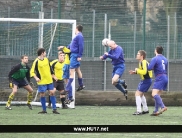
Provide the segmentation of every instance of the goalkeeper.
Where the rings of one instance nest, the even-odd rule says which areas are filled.
[[[5,109],[10,110],[12,110],[11,106],[10,108],[11,102],[13,99],[17,91],[17,89],[22,87],[26,89],[28,91],[27,98],[27,106],[32,110],[31,102],[32,100],[33,94],[33,90],[30,85],[29,85],[25,79],[26,78],[30,84],[30,69],[28,65],[27,66],[28,60],[28,56],[24,55],[22,56],[21,57],[21,63],[18,64],[13,67],[9,73],[8,78],[9,76],[9,87],[12,88],[12,92],[9,96],[8,101],[7,101]]]

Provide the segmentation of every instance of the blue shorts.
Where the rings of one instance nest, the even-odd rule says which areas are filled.
[[[74,69],[79,67],[80,65],[80,63],[81,62],[77,61],[77,57],[79,55],[75,53],[71,53],[70,60],[70,69]]]
[[[70,65],[69,64],[65,64],[63,68],[63,79],[69,79],[70,75],[69,73]]]
[[[54,87],[53,83],[49,83],[51,84],[42,85],[38,85],[38,92],[46,92],[46,90],[53,90],[54,88]]]
[[[123,63],[124,64],[120,64],[113,66],[112,78],[115,74],[118,74],[120,78],[124,72],[125,68],[125,64]]]
[[[167,90],[168,79],[167,75],[163,74],[161,75],[160,75],[156,77],[154,82],[153,89],[163,90]]]
[[[18,86],[18,88],[20,88],[28,85],[28,84],[25,80],[25,79],[20,80],[12,79],[12,82],[13,84]]]
[[[141,92],[147,92],[150,87],[152,83],[152,79],[143,79],[145,80],[141,80],[139,84],[138,83],[138,87],[137,90]]]

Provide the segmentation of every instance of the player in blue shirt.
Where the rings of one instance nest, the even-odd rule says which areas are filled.
[[[127,83],[126,85],[125,80],[122,80],[120,79],[125,69],[125,64],[124,55],[122,47],[121,47],[114,42],[114,41],[111,40],[107,42],[107,46],[110,48],[109,52],[104,52],[106,53],[102,56],[99,57],[101,58],[99,59],[104,60],[108,58],[112,59],[112,62],[111,62],[113,66],[112,79],[112,83],[116,88],[122,92],[123,92],[124,95],[127,101],[127,92],[126,87],[127,89]]]
[[[163,49],[161,46],[157,46],[155,49],[155,54],[157,55],[153,58],[152,59],[148,67],[148,70],[152,70],[154,71],[155,79],[152,92],[152,96],[154,97],[155,103],[155,109],[151,116],[157,116],[161,114],[165,111],[167,110],[167,108],[164,104],[160,95],[164,89],[165,90],[166,90],[168,82],[167,72],[168,66],[168,60],[162,55]],[[161,109],[159,112],[158,109],[160,106],[161,108]]]
[[[84,46],[84,38],[82,34],[83,27],[81,26],[83,25],[77,25],[76,27],[76,31],[75,33],[76,35],[68,46],[68,50],[69,48],[71,52],[70,59],[70,76],[67,84],[65,90],[66,91],[68,92],[68,99],[64,102],[67,104],[72,103],[70,102],[74,101],[72,94],[72,87],[71,85],[73,81],[74,77],[74,74],[75,70],[78,76],[78,80],[79,86],[77,90],[78,91],[79,91],[85,88],[84,84],[83,86],[82,73],[80,69],[80,64],[81,58],[83,54]]]

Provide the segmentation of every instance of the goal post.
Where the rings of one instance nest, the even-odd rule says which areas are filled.
[[[34,23],[41,24],[39,23],[50,24],[48,23],[52,24],[54,23],[55,25],[53,34],[50,34],[53,36],[50,40],[49,42],[45,42],[50,44],[47,46],[48,50],[48,57],[50,56],[50,52],[52,48],[52,44],[54,40],[54,36],[56,30],[57,25],[60,24],[67,24],[71,25],[70,31],[71,29],[71,38],[73,39],[75,35],[76,24],[76,20],[64,19],[39,19],[21,18],[0,18],[0,23],[4,22],[15,23],[13,22],[20,23]],[[74,102],[70,103],[71,104],[67,106],[70,108],[75,108],[75,79],[74,79],[72,83],[72,88],[73,94]],[[24,101],[12,101],[12,105],[15,104],[22,105],[27,103]],[[38,106],[42,104],[39,102],[33,101],[32,104]],[[23,55],[23,52],[16,50],[16,51],[17,56],[21,56],[22,53]],[[37,48],[32,48],[34,49],[28,48],[33,51],[34,51],[35,54],[37,49],[38,49],[38,45],[37,44]],[[4,101],[0,101],[0,104],[6,104],[6,102]],[[22,36],[26,33],[24,32],[22,34],[14,34],[16,35],[20,35]],[[62,105],[58,104],[55,105],[58,107],[62,107]],[[17,30],[19,29],[21,31],[22,28],[18,26],[19,28]],[[6,36],[1,37],[0,35],[0,39],[2,39]],[[29,29],[31,30],[32,25],[31,24]],[[1,47],[0,52],[3,51],[3,47],[2,49]],[[8,32],[7,34],[9,39],[10,39]],[[61,45],[63,44],[57,44],[57,46]],[[48,38],[51,36],[45,36]],[[14,52],[12,48],[11,50],[15,53],[15,50]],[[37,31],[39,31],[38,28],[37,26]],[[6,46],[4,49],[7,49]],[[42,41],[46,41],[45,39]],[[8,43],[8,47],[9,49],[9,45]],[[37,99],[32,98],[35,100]],[[45,28],[44,26],[43,30]],[[16,33],[18,31],[14,32]],[[30,55],[28,54],[27,54],[28,56]],[[68,42],[67,45],[69,44]],[[26,26],[25,24],[24,26]],[[18,39],[20,39],[19,37]],[[13,39],[12,41],[14,41]],[[9,55],[11,55],[10,53]],[[25,28],[26,30],[26,27]],[[17,45],[17,42],[16,43]],[[44,48],[44,45],[43,46]],[[75,77],[75,74],[74,75]]]

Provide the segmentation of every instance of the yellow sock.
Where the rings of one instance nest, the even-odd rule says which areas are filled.
[[[32,92],[28,92],[27,97],[27,104],[30,104],[32,102],[33,94]]]
[[[11,93],[9,96],[8,100],[6,104],[6,106],[10,106],[11,104],[12,99],[13,101],[14,96],[15,95]]]

